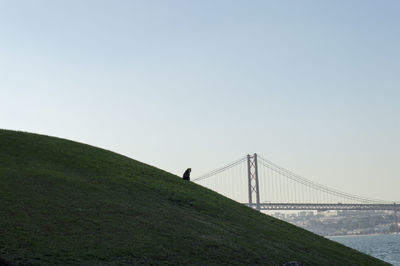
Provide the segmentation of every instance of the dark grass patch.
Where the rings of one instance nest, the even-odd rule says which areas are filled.
[[[296,260],[308,265],[383,265],[381,261],[251,209],[204,188],[161,170],[117,154],[87,145],[52,137],[4,130],[0,130],[0,264],[15,265],[126,265],[138,264],[171,265],[279,265],[286,261]]]

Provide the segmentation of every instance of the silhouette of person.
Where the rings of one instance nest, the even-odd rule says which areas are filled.
[[[189,181],[190,181],[190,176],[191,168],[189,168],[184,172],[183,177],[183,179]]]

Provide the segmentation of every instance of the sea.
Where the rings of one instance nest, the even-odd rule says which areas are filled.
[[[400,234],[386,234],[384,235],[370,235],[348,236],[343,236],[327,237],[330,239],[352,248],[380,259],[396,266],[400,266]]]

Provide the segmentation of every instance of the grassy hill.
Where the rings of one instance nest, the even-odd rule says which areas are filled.
[[[381,261],[251,209],[193,183],[185,181],[174,175],[115,153],[87,145],[52,137],[4,130],[0,130],[0,264],[12,265],[47,264],[78,265],[187,264],[220,265],[224,264],[277,265],[287,261],[296,260],[311,265],[384,265]]]

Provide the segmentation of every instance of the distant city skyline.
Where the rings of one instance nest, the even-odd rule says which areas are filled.
[[[250,153],[256,153],[312,181],[353,194],[385,200],[400,201],[400,75],[400,1],[336,1],[332,2],[310,1],[184,1],[180,0],[156,1],[51,1],[3,0],[0,9],[0,128],[25,131],[70,139],[114,151],[181,176],[188,166],[192,168],[192,176],[198,176]]]

